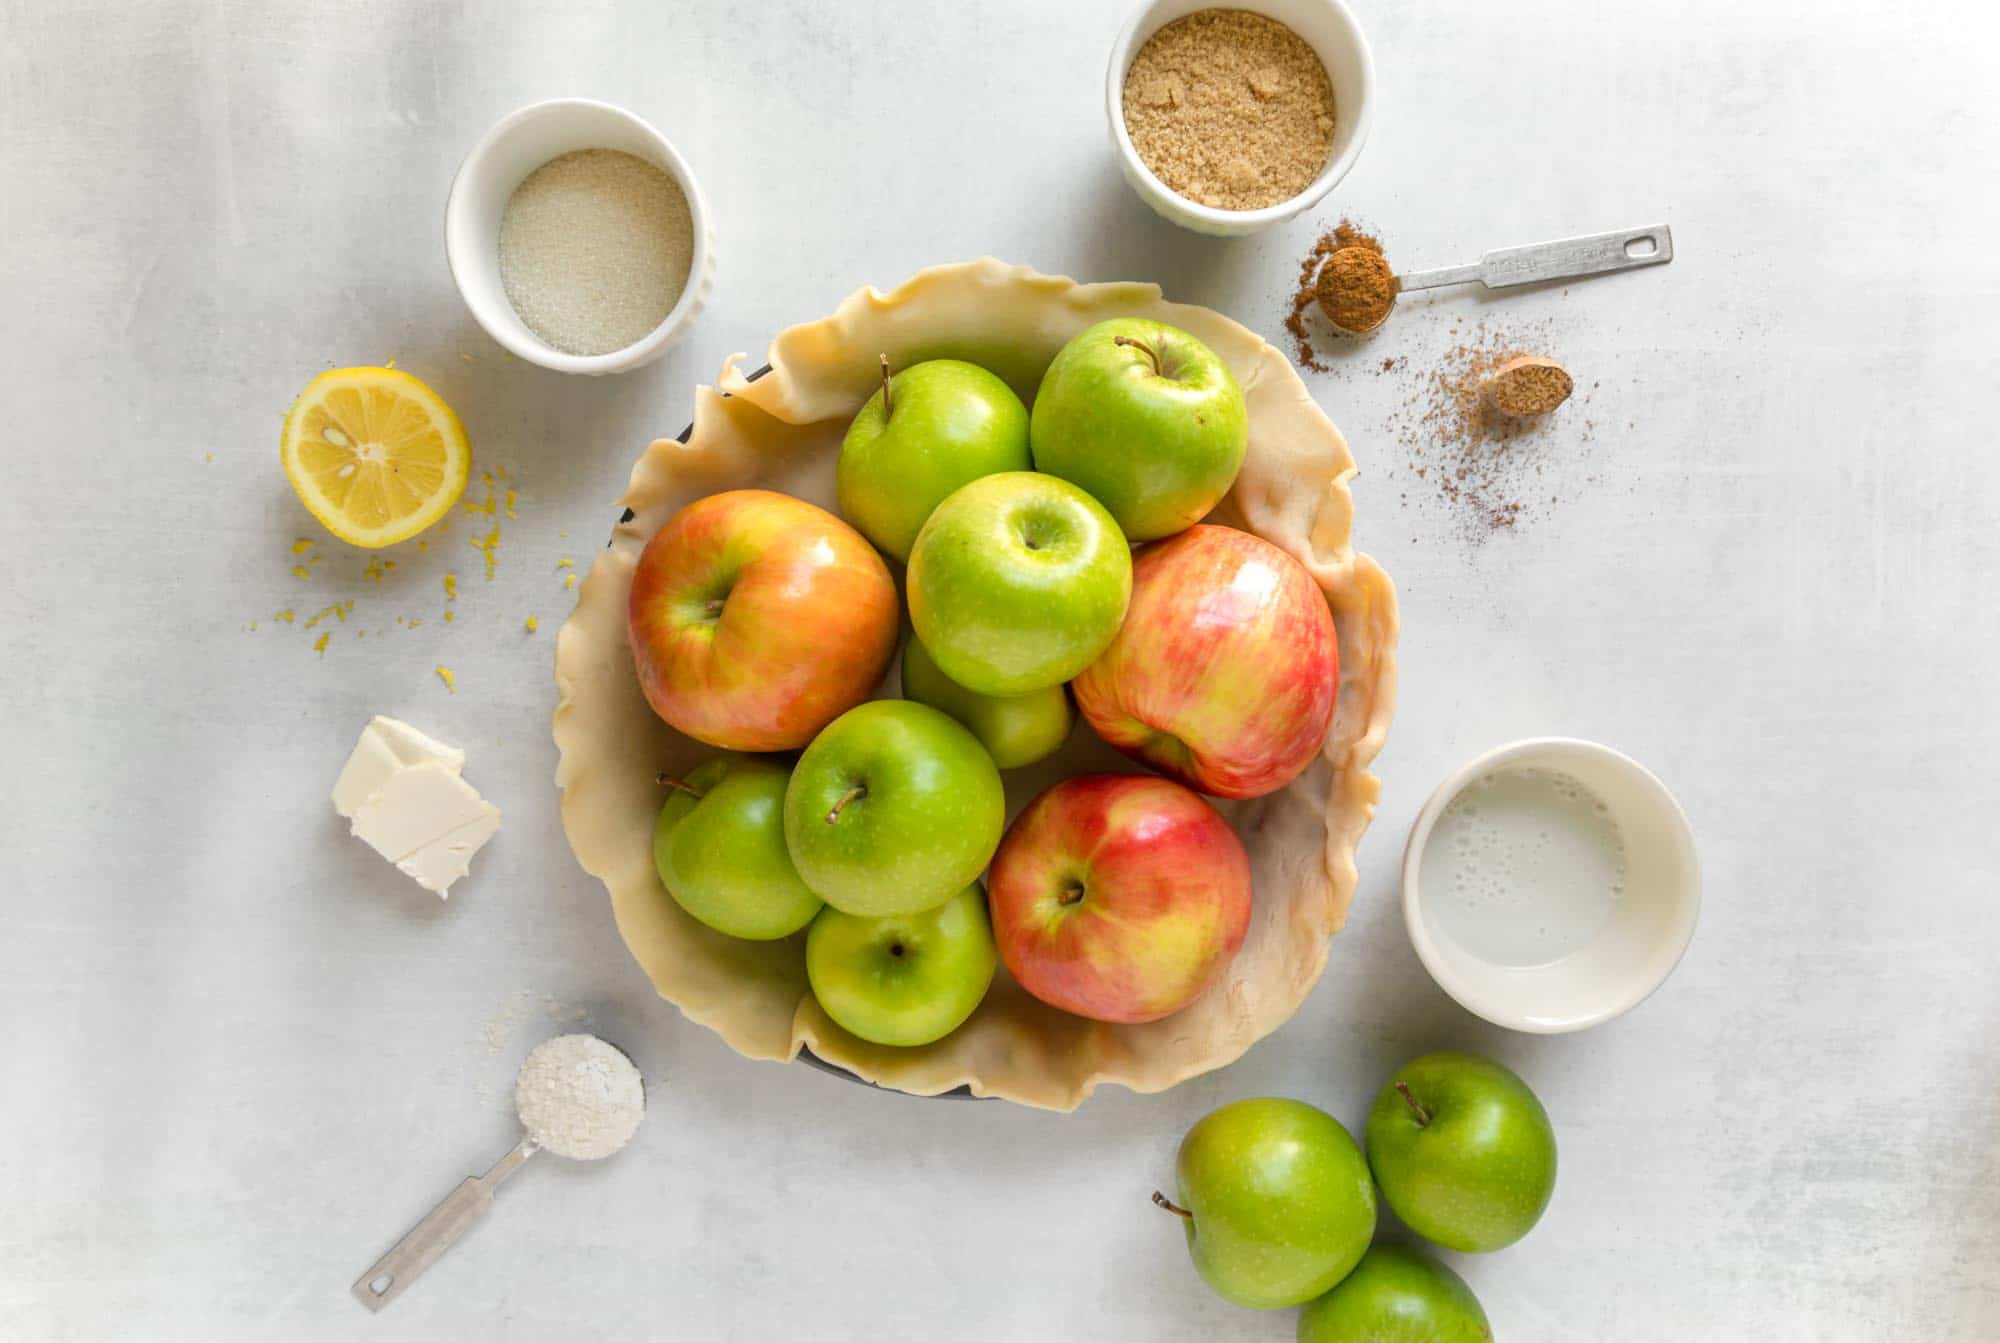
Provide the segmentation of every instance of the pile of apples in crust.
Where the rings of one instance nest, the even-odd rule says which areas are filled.
[[[675,780],[654,831],[654,857],[664,889],[696,920],[733,937],[776,940],[805,929],[806,974],[820,1006],[842,1028],[877,1045],[918,1046],[946,1037],[977,1009],[1001,960],[1028,993],[1058,1009],[1114,1024],[1160,1020],[1197,999],[1242,946],[1253,898],[1244,845],[1202,795],[1248,799],[1281,789],[1312,762],[1328,731],[1340,679],[1335,624],[1319,586],[1293,557],[1251,533],[1200,522],[1231,488],[1247,448],[1245,399],[1228,367],[1196,337],[1159,321],[1123,317],[1088,327],[1058,353],[1029,408],[991,371],[946,358],[891,371],[848,428],[836,470],[840,517],[786,494],[742,488],[700,498],[670,518],[643,550],[630,588],[629,640],[645,699],[672,728],[724,752]],[[1007,825],[1000,772],[1043,760],[1067,740],[1079,712],[1098,736],[1157,774],[1080,774],[1048,788]],[[889,562],[902,566],[912,633],[902,653],[903,700],[868,700],[898,650],[904,604]]]

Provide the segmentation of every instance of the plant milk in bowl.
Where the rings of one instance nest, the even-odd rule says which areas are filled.
[[[1611,920],[1626,884],[1626,845],[1607,804],[1572,775],[1547,767],[1500,768],[1475,779],[1453,798],[1436,821],[1421,860],[1421,877],[1436,930],[1471,954],[1502,966],[1532,966],[1552,963],[1588,945]]]
[[[1638,763],[1608,747],[1576,739],[1542,738],[1514,743],[1483,755],[1444,780],[1413,824],[1403,870],[1405,922],[1414,947],[1432,977],[1460,1004],[1497,1025],[1538,1033],[1568,1032],[1601,1023],[1637,1005],[1671,973],[1692,937],[1699,904],[1699,874],[1688,819],[1662,783]]]

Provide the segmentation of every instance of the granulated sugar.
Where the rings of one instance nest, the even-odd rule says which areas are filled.
[[[528,1055],[516,1078],[516,1105],[522,1124],[535,1144],[559,1155],[575,1159],[598,1159],[617,1152],[630,1140],[643,1115],[645,1099],[642,1078],[636,1066],[617,1048],[590,1034],[568,1034],[542,1042]]]
[[[632,345],[657,327],[670,313],[686,288],[693,252],[693,222],[688,202],[674,179],[652,163],[621,151],[590,149],[562,155],[532,172],[510,196],[499,225],[499,260],[502,283],[510,302],[529,329],[555,349],[574,355],[606,354]]]

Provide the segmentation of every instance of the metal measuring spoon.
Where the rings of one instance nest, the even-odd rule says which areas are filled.
[[[628,1142],[644,1113],[644,1088],[636,1064],[620,1049],[592,1035],[557,1036],[535,1047],[517,1073],[516,1104],[525,1132],[519,1143],[483,1174],[466,1179],[353,1284],[352,1293],[372,1311],[380,1311],[420,1276],[491,1207],[498,1187],[540,1149],[579,1159],[596,1159],[613,1154]],[[537,1110],[530,1082],[548,1077],[547,1069],[567,1041],[588,1041],[617,1056],[630,1077],[610,1065],[601,1095],[583,1095],[580,1102],[586,1107],[599,1102],[618,1111],[601,1116],[614,1121],[591,1149],[570,1145],[564,1132],[550,1129]],[[625,1125],[626,1099],[611,1095],[612,1085],[624,1086],[639,1083],[639,1109]],[[582,1046],[599,1061],[609,1063],[609,1056]]]
[[[1477,263],[1407,273],[1395,277],[1397,293],[1477,281],[1491,289],[1577,278],[1661,264],[1672,261],[1673,247],[1670,226],[1660,225],[1575,237],[1486,252]],[[1380,319],[1364,330],[1353,330],[1341,325],[1320,305],[1333,329],[1352,336],[1366,335],[1383,325],[1395,305],[1394,297]]]

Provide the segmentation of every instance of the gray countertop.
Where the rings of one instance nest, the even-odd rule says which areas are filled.
[[[1197,1282],[1175,1222],[1147,1206],[1186,1125],[1224,1099],[1272,1092],[1312,1100],[1355,1125],[1388,1070],[1434,1046],[1488,1051],[1527,1075],[1555,1116],[1564,1164],[1552,1209],[1527,1241],[1461,1265],[1505,1340],[1990,1338],[2000,1333],[1999,753],[2000,454],[1993,451],[2000,139],[1988,59],[1960,13],[1844,1],[1642,6],[1360,2],[1382,81],[1376,132],[1356,171],[1315,215],[1246,242],[1195,238],[1151,217],[1118,177],[1103,128],[1101,70],[1123,3],[265,3],[51,4],[0,4],[0,287],[5,312],[0,827],[0,1018],[13,1051],[0,1086],[0,1328],[9,1339],[1290,1339],[1291,1316],[1237,1312]],[[1501,299],[1460,291],[1407,303],[1370,347],[1307,380],[1359,458],[1356,537],[1397,579],[1404,617],[1399,704],[1351,921],[1298,1017],[1236,1065],[1154,1098],[1107,1090],[1073,1115],[914,1101],[736,1055],[653,995],[559,831],[548,723],[566,557],[587,566],[638,449],[686,422],[695,383],[856,287],[984,252],[1088,279],[1149,279],[1278,340],[1298,257],[1345,210],[1372,225],[1403,265],[1452,265],[1490,247],[1669,219],[1674,265]],[[1707,878],[1703,924],[1678,975],[1630,1016],[1584,1035],[1536,1040],[1485,1027],[1433,988],[1406,943],[1397,900],[1401,838],[1436,779],[1481,748],[1542,732],[1602,738],[1655,767],[1693,816]],[[497,116],[561,93],[604,97],[652,118],[695,164],[715,212],[720,261],[713,307],[665,362],[610,381],[570,380],[503,357],[459,305],[442,258],[440,212],[457,159]],[[505,466],[521,495],[487,581],[461,521],[379,581],[304,516],[278,468],[279,417],[316,371],[395,358],[458,407],[483,467]],[[482,1227],[379,1319],[347,1297],[347,1283],[452,1185],[507,1150],[511,1070],[536,1039],[582,1019],[632,1051],[656,1089],[634,1148],[602,1166],[530,1165]],[[1410,416],[1457,320],[1566,358],[1584,392],[1532,445],[1517,526],[1480,535],[1417,469]],[[507,820],[447,905],[415,889],[343,831],[326,793],[359,727],[384,711],[467,748],[469,776]]]

